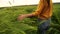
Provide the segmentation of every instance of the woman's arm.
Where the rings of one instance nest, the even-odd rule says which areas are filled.
[[[17,20],[22,20],[27,17],[30,17],[35,16],[31,13],[29,14],[23,14],[19,16]]]
[[[40,2],[39,2],[37,10],[35,12],[28,14],[23,14],[18,17],[18,20],[22,20],[27,17],[30,17],[35,16],[41,13],[41,12],[44,7],[44,0],[40,0]]]

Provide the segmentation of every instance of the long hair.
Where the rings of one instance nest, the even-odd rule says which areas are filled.
[[[51,1],[50,0],[46,0],[48,5],[49,8],[51,5]]]
[[[46,0],[49,7],[51,8],[52,6],[52,0]]]
[[[48,10],[51,11],[52,11],[52,0],[45,0],[43,1],[44,5],[43,3],[44,7],[41,12],[40,14],[42,14],[46,12],[46,10],[50,9]],[[41,5],[40,4],[40,6],[41,6]]]
[[[49,7],[50,5],[50,0],[46,0],[48,4]]]
[[[44,0],[42,1],[40,0],[38,5],[37,8],[38,10],[40,7],[42,3],[43,5],[43,6],[47,4],[48,4],[49,7],[52,7],[52,0]],[[42,8],[42,7],[41,6],[41,8]]]

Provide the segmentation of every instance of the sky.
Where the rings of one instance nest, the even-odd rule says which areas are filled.
[[[21,5],[29,5],[38,4],[39,0],[0,0],[0,7],[6,6],[10,6]],[[54,2],[52,3],[60,2],[60,0],[51,0]]]

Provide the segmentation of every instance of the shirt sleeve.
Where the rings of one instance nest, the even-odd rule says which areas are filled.
[[[36,16],[40,14],[44,6],[44,1],[42,0],[40,0],[38,5],[37,10],[34,10],[36,11],[31,13]]]

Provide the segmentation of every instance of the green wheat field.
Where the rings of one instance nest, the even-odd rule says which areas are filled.
[[[22,14],[27,14],[33,12],[35,11],[33,10],[36,10],[37,5],[32,5],[26,6],[28,5],[24,6],[18,6],[10,7],[6,7],[0,8],[0,34],[36,34],[38,22],[37,23],[37,18],[35,17],[25,18],[25,19],[21,21],[17,21],[17,17]],[[60,34],[60,4],[53,4],[53,15],[51,21],[51,25],[49,29],[47,30],[47,34]]]

